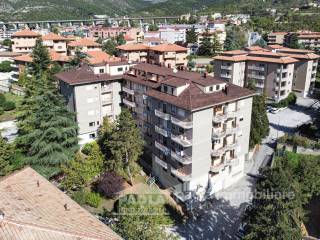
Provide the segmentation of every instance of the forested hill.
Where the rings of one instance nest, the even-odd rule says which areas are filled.
[[[132,16],[153,15],[159,16],[170,15],[178,15],[190,12],[199,11],[205,13],[214,12],[233,13],[237,12],[254,14],[258,14],[264,11],[268,8],[288,9],[292,7],[298,7],[307,2],[307,0],[0,0],[0,21],[21,20],[71,19],[88,18],[95,14],[105,14],[111,16],[123,16],[128,15]]]

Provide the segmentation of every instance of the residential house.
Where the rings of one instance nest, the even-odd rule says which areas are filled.
[[[19,31],[11,35],[11,39],[13,42],[12,46],[12,50],[13,52],[24,53],[31,53],[35,45],[37,38],[38,40],[41,36],[39,33],[32,31],[28,29],[24,29],[24,30]]]

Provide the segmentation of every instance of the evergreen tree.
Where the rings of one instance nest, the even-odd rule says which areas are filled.
[[[153,24],[149,25],[149,26],[148,30],[151,31],[158,31],[159,29],[158,25],[154,24]]]
[[[116,37],[116,41],[117,45],[122,45],[126,44],[126,42],[124,38],[124,36],[122,33],[120,34]]]
[[[291,175],[280,168],[276,167],[271,169],[267,168],[261,171],[263,178],[258,180],[256,188],[256,192],[254,196],[251,204],[245,213],[244,218],[244,222],[247,224],[245,228],[245,240],[268,239],[273,240],[298,240],[302,239],[301,224],[304,217],[304,212],[302,206],[300,190],[299,185],[294,180]]]
[[[223,48],[223,47],[220,42],[216,33],[214,33],[212,40],[212,56],[215,56],[222,52]]]
[[[62,171],[65,173],[65,177],[61,185],[66,189],[70,190],[82,188],[88,185],[93,179],[95,177],[101,173],[103,169],[103,156],[99,148],[99,145],[95,142],[91,142],[91,149],[89,155],[87,156],[79,152],[75,156],[70,162],[62,167]]]
[[[43,72],[47,71],[51,63],[49,52],[45,46],[43,46],[43,43],[41,39],[37,39],[36,43],[31,55],[33,60],[31,65],[33,73],[36,76],[40,76]]]
[[[10,162],[14,152],[12,145],[8,144],[3,138],[0,132],[0,176],[4,176],[10,172],[11,171],[11,167]]]
[[[253,148],[256,144],[260,144],[263,138],[265,138],[269,133],[269,122],[266,111],[265,98],[263,95],[258,95],[253,97],[252,111],[251,118],[250,142],[250,148]]]
[[[193,28],[186,31],[186,42],[189,43],[196,43],[198,39],[198,36],[196,32],[195,33],[195,29],[193,26]]]
[[[236,39],[235,32],[233,31],[227,31],[227,34],[226,39],[224,45],[224,49],[227,51],[236,50],[240,48],[241,47],[237,44]]]
[[[298,41],[298,34],[294,33],[290,35],[287,41],[285,41],[284,45],[289,48],[300,49],[301,47],[301,46]]]
[[[254,45],[255,46],[259,46],[263,48],[267,46],[267,42],[262,38],[261,38],[255,42]]]
[[[198,50],[198,55],[207,56],[211,56],[212,54],[213,49],[213,45],[211,41],[211,39],[209,35],[210,35],[207,29],[206,31],[203,35],[202,43],[201,44]]]
[[[84,62],[87,56],[84,52],[83,54],[79,49],[76,49],[75,54],[75,55],[71,60],[69,64],[70,67],[76,67],[80,66],[81,63]]]
[[[110,55],[117,55],[118,51],[116,47],[117,47],[117,43],[112,39],[107,39],[109,40],[105,41],[102,47],[102,50]]]
[[[110,121],[108,117],[104,117],[103,122],[99,129],[98,130],[98,141],[97,141],[100,147],[100,148],[106,159],[110,159],[112,155],[111,152],[110,148],[109,148],[107,143],[110,141],[111,141],[111,135],[115,128],[114,124]]]
[[[143,140],[139,131],[131,114],[128,109],[123,109],[117,119],[115,124],[115,128],[112,133],[109,141],[105,141],[105,145],[110,149],[111,154],[111,158],[106,161],[107,170],[116,172],[120,175],[127,178],[132,182],[131,178],[138,173],[139,167],[137,163],[139,158],[143,152]]]

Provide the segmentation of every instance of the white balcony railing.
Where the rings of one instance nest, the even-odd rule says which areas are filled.
[[[130,88],[123,87],[123,91],[131,95],[134,95],[134,90],[128,89]]]
[[[156,141],[155,142],[155,147],[159,149],[161,151],[166,155],[168,155],[170,152],[170,150],[166,147],[160,143]]]
[[[191,121],[182,121],[178,119],[171,116],[171,122],[176,125],[185,129],[189,129],[193,127],[193,122]]]
[[[218,149],[212,149],[211,151],[211,155],[216,157],[220,156],[225,152],[225,148],[223,147],[222,147]]]
[[[216,172],[215,173],[220,171],[221,170],[225,167],[225,164],[224,163],[221,163],[214,165],[210,167],[210,171],[212,172]]]
[[[162,111],[155,109],[155,114],[156,116],[161,118],[165,120],[170,120],[170,114],[164,113]]]
[[[183,146],[184,147],[188,147],[192,146],[192,144],[191,140],[187,139],[186,137],[182,135],[178,136],[171,134],[171,139],[175,142]]]
[[[226,131],[225,133],[224,129],[216,129],[214,128],[212,132],[212,138],[215,139],[220,139],[226,135]]]
[[[187,181],[191,180],[191,172],[184,172],[179,169],[177,169],[171,168],[171,170],[172,174],[173,174],[183,181]]]
[[[214,122],[221,122],[226,120],[227,118],[228,117],[224,114],[214,114],[213,119]]]
[[[171,157],[180,162],[184,164],[190,164],[192,162],[192,158],[189,156],[185,155],[181,156],[183,155],[177,153],[173,151],[171,151]]]
[[[264,67],[256,66],[252,65],[247,67],[249,68],[247,69],[259,71],[264,71]]]
[[[232,75],[228,74],[221,74],[220,76],[223,78],[230,78],[228,79],[232,78]]]
[[[104,85],[106,86],[102,86],[101,89],[101,90],[103,93],[108,92],[112,92],[112,85]]]
[[[232,66],[222,65],[221,64],[221,69],[228,70],[232,70]]]
[[[261,80],[265,79],[265,76],[261,75],[252,74],[248,74],[248,77],[250,78],[259,79],[263,79]]]
[[[155,157],[155,162],[166,169],[167,169],[168,165],[167,167],[167,163],[162,160],[156,156]]]
[[[168,131],[164,129],[157,126],[155,126],[155,131],[160,134],[164,136],[164,137],[168,137],[169,135]]]
[[[103,105],[107,104],[111,104],[112,102],[112,98],[111,97],[109,98],[104,98],[102,99],[102,103]]]
[[[231,143],[227,143],[224,148],[225,148],[226,151],[233,150],[235,150],[237,148],[238,144],[237,142],[233,142]]]
[[[130,101],[126,99],[123,99],[123,103],[128,106],[134,108],[136,107],[136,104],[135,103]]]

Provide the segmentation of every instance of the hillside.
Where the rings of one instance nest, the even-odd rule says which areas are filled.
[[[202,13],[219,12],[226,13],[233,13],[238,12],[256,15],[262,14],[268,8],[274,8],[287,10],[291,7],[299,7],[307,0],[1,0],[0,5],[0,21],[21,20],[37,20],[60,19],[66,19],[89,18],[95,14],[105,14],[111,16],[122,16],[126,15],[135,16],[150,15],[154,16],[173,15],[178,15],[190,12],[199,11]]]

